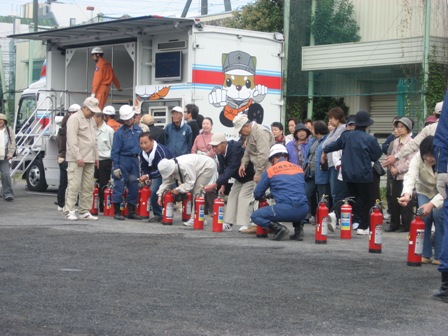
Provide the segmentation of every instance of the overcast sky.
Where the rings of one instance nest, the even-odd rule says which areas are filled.
[[[94,6],[96,10],[98,9],[107,16],[120,16],[127,13],[131,16],[155,15],[174,16],[180,17],[187,0],[139,0],[135,1],[123,0],[62,0],[58,2],[75,4],[82,8],[89,6]],[[32,3],[32,0],[0,0],[0,16],[13,15],[19,15],[20,11],[21,5],[28,3]],[[223,12],[224,10],[224,0],[208,0],[209,6],[209,14]],[[196,16],[200,14],[200,0],[193,0],[190,6],[188,16]],[[255,0],[231,0],[232,9],[236,9]],[[39,4],[47,1],[39,0]]]

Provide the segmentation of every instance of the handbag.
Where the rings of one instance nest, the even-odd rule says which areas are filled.
[[[382,176],[386,174],[386,172],[379,161],[375,161],[373,165],[373,170],[378,176]]]

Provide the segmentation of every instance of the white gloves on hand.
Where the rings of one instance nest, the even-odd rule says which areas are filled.
[[[62,157],[58,157],[57,162],[59,163],[57,164],[61,164],[66,160]]]
[[[92,98],[95,98],[95,94],[93,92],[91,95]]]
[[[444,199],[448,196],[446,194],[446,190],[448,179],[448,174],[446,173],[438,173],[437,178],[436,186],[438,191],[442,196]]]
[[[120,169],[119,168],[114,170],[113,171],[113,175],[118,179],[120,179],[122,177],[122,173]]]

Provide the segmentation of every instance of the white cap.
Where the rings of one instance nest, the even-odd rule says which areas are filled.
[[[104,54],[104,52],[102,48],[100,47],[94,47],[91,52],[91,54]]]
[[[76,112],[81,109],[80,105],[78,104],[73,104],[68,108],[68,112]]]
[[[438,102],[435,107],[434,109],[434,113],[437,114],[441,114],[441,113],[443,106],[443,101],[439,102]]]
[[[115,115],[116,112],[114,107],[110,105],[104,107],[102,112],[104,113],[102,114],[109,115]]]
[[[238,114],[233,120],[233,124],[235,129],[237,133],[239,133],[242,127],[248,122],[248,118],[246,114]]]
[[[269,155],[269,159],[276,154],[280,153],[287,154],[288,154],[288,152],[285,146],[280,144],[275,144],[271,147]]]
[[[158,169],[163,179],[167,179],[173,173],[175,169],[175,164],[174,160],[163,158],[158,164]]]
[[[99,107],[99,100],[93,97],[87,97],[84,102],[84,106],[85,106],[95,113],[101,113],[101,109]]]
[[[119,111],[120,119],[123,120],[127,120],[131,119],[134,115],[134,112],[131,106],[129,105],[124,105],[120,107]]]
[[[173,111],[176,112],[183,113],[183,111],[182,107],[178,106],[176,106],[172,108],[171,111],[172,113]]]
[[[227,140],[225,135],[221,133],[216,133],[212,135],[211,140],[209,143],[209,145],[214,146],[216,146],[223,142],[226,142]]]

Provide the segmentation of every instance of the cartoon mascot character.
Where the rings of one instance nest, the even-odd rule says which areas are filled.
[[[225,126],[230,127],[234,126],[232,122],[236,115],[240,113],[247,113],[249,120],[254,120],[261,125],[264,113],[262,106],[259,104],[265,97],[267,93],[267,87],[261,84],[255,84],[256,68],[256,58],[243,51],[233,51],[222,55],[222,70],[225,76],[224,82],[222,87],[214,87],[209,96],[209,103],[216,107],[224,107],[220,114],[220,122]]]

